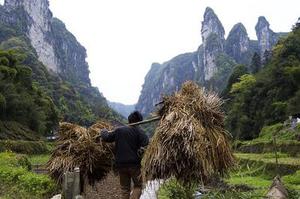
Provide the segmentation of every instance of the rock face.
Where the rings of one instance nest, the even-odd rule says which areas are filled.
[[[203,55],[204,71],[204,80],[208,80],[212,78],[217,69],[216,66],[215,60],[218,55],[219,54],[223,52],[225,41],[224,37],[225,33],[224,29],[220,21],[217,16],[212,9],[208,7],[205,12],[204,16],[204,20],[202,23],[202,27],[201,32],[203,44],[204,51]]]
[[[227,38],[226,43],[226,51],[227,55],[231,56],[237,63],[247,63],[248,60],[244,60],[247,55],[246,55],[248,52],[252,50],[251,48],[250,50],[250,40],[248,36],[247,31],[243,24],[241,23],[237,23],[239,24],[234,25]]]
[[[140,95],[138,104],[136,105],[136,109],[142,112],[142,114],[146,115],[152,111],[155,105],[160,101],[163,94],[168,94],[176,90],[178,90],[181,88],[179,86],[188,79],[191,80],[195,80],[198,69],[196,64],[196,60],[197,54],[195,53],[187,53],[185,54],[179,55],[171,60],[164,63],[163,64],[153,63],[150,70],[145,78],[145,82],[142,89],[141,95]]]
[[[242,23],[236,24],[230,32],[226,40],[224,39],[225,32],[221,22],[210,7],[205,10],[201,31],[202,43],[196,52],[188,53],[180,55],[162,64],[154,63],[145,78],[145,80],[136,108],[146,115],[153,111],[154,105],[160,101],[162,95],[171,93],[179,89],[182,83],[188,80],[192,80],[205,87],[220,92],[226,86],[228,78],[230,75],[234,66],[238,63],[248,65],[250,64],[252,57],[255,52],[262,53],[270,49],[277,41],[280,35],[269,29],[269,24],[264,18],[260,17],[256,28],[258,40],[250,40],[246,30]]]
[[[48,0],[5,0],[4,6],[1,9],[1,20],[14,26],[22,31],[30,40],[31,44],[35,49],[40,61],[46,66],[48,70],[60,75],[65,79],[74,83],[90,85],[88,65],[85,60],[86,56],[86,50],[81,46],[73,35],[68,31],[63,23],[57,19],[53,18],[49,6]]]
[[[59,69],[55,55],[54,48],[50,43],[50,41],[46,39],[46,34],[51,31],[51,22],[52,14],[48,8],[49,4],[47,0],[6,0],[4,5],[10,12],[14,12],[17,9],[24,9],[24,10],[28,16],[29,23],[28,26],[27,34],[31,41],[32,46],[35,48],[40,60],[51,70],[57,73]]]
[[[258,21],[255,27],[256,33],[258,40],[260,52],[261,57],[263,57],[265,52],[268,51],[270,51],[272,47],[278,40],[279,35],[275,33],[270,29],[270,25],[266,18],[262,16],[260,17],[259,17]]]

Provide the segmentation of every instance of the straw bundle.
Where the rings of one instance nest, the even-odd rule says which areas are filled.
[[[217,174],[224,175],[229,168],[233,166],[235,162],[228,140],[228,134],[224,128],[224,114],[221,110],[222,100],[215,94],[205,92],[205,90],[199,88],[194,82],[185,82],[180,91],[171,96],[164,97],[163,101],[163,105],[159,111],[161,118],[160,122],[150,143],[144,156],[142,163],[142,173],[145,180],[166,179],[174,177],[181,182],[187,184],[200,182],[205,183],[213,175]]]
[[[50,172],[51,176],[59,182],[61,182],[63,177],[64,172],[69,171],[73,171],[75,167],[79,167],[81,174],[81,180],[88,180],[89,184],[93,184],[97,181],[103,179],[110,170],[113,157],[113,144],[105,143],[101,141],[97,141],[97,137],[101,129],[105,128],[111,131],[112,127],[110,124],[103,122],[99,122],[87,129],[77,125],[68,123],[60,123],[59,134],[59,138],[57,142],[57,145],[52,154],[47,164],[47,167]]]

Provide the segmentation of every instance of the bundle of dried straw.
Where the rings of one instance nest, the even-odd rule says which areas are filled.
[[[111,169],[111,167],[113,160],[113,144],[98,141],[97,137],[101,129],[105,128],[112,131],[112,126],[105,122],[99,122],[87,129],[77,125],[69,123],[60,123],[59,132],[59,138],[57,142],[56,146],[47,164],[47,167],[52,177],[61,183],[63,176],[64,172],[69,171],[73,171],[75,167],[79,167],[81,174],[81,180],[90,184],[94,184],[96,180],[97,181],[102,180]]]
[[[174,177],[179,181],[186,184],[203,182],[204,184],[211,176],[217,174],[222,175],[235,164],[235,162],[228,139],[228,133],[224,128],[224,114],[221,110],[222,100],[215,94],[209,93],[202,89],[192,82],[185,82],[180,91],[171,96],[164,97],[163,101],[163,105],[159,111],[159,115],[161,116],[161,120],[149,145],[142,162],[142,172],[144,180],[165,179]]]

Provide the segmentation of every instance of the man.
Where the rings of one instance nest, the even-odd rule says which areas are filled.
[[[116,168],[118,169],[120,178],[120,183],[122,191],[122,199],[139,199],[142,193],[142,189],[141,164],[141,156],[140,151],[148,145],[149,141],[148,137],[144,133],[139,127],[135,126],[125,126],[116,129],[116,130],[110,133],[106,130],[101,130],[101,138],[106,142],[115,142],[115,160]],[[128,116],[128,123],[135,123],[143,120],[142,115],[137,111],[135,111]],[[131,182],[132,180],[134,188],[130,196],[131,188]]]

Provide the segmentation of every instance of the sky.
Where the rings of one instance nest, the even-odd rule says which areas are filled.
[[[87,49],[88,60],[92,85],[97,87],[108,100],[128,104],[133,104],[137,102],[145,77],[153,62],[163,63],[182,53],[196,51],[201,42],[201,24],[206,6],[211,7],[218,16],[224,27],[227,35],[235,23],[242,22],[245,26],[251,39],[256,39],[254,27],[259,16],[264,15],[271,25],[271,29],[277,32],[290,31],[292,26],[300,16],[300,0],[294,0],[173,0],[53,0],[49,0],[51,10],[54,16],[62,20],[66,25],[67,29],[73,33],[81,44]]]

